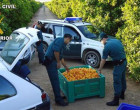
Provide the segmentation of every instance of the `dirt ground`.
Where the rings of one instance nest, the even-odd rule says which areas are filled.
[[[93,97],[81,99],[76,100],[74,103],[70,103],[69,106],[63,107],[56,106],[54,101],[54,97],[52,89],[48,75],[46,70],[44,66],[40,65],[38,62],[37,54],[36,52],[35,58],[30,62],[28,66],[29,66],[31,70],[31,74],[29,76],[33,82],[35,82],[41,86],[48,94],[50,97],[53,110],[115,110],[119,107],[110,107],[106,106],[106,102],[112,100],[113,96],[113,84],[112,75],[113,67],[111,63],[110,62],[106,63],[104,68],[102,72],[102,74],[104,74],[106,78],[106,93],[105,98]],[[124,103],[133,104],[139,106],[140,106],[140,84],[135,82],[131,80],[127,77],[127,84],[126,99],[124,100],[120,100],[120,103]],[[49,9],[43,6],[43,7],[39,9],[32,19],[32,20],[29,24],[29,26],[32,26],[35,21],[46,19],[53,19],[57,18],[56,16],[49,11]],[[82,60],[66,60],[66,62],[69,67],[71,66],[75,66],[84,65],[81,61]]]

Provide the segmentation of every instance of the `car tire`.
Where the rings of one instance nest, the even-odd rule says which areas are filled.
[[[45,42],[43,42],[43,49],[44,53],[45,53],[48,47],[48,44]]]
[[[95,68],[99,66],[101,59],[99,53],[98,53],[95,51],[88,51],[84,56],[84,63],[87,65],[89,65]]]

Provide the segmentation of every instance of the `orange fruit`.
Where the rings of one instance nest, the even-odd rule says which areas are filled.
[[[70,81],[81,80],[86,79],[99,78],[99,76],[95,69],[89,68],[75,68],[73,69],[72,69],[68,72],[66,71],[62,73],[67,80]]]

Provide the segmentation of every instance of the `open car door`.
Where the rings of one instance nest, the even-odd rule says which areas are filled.
[[[32,28],[21,28],[19,29],[14,31],[11,35],[12,39],[7,41],[2,51],[0,56],[2,60],[1,60],[4,65],[6,66],[9,71],[11,71],[13,68],[17,63],[20,59],[24,58],[24,55],[30,46],[38,41],[39,41],[37,34],[37,33],[39,30]]]

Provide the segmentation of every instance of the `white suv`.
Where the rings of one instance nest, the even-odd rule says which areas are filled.
[[[72,35],[73,39],[71,42],[64,51],[64,57],[67,58],[77,59],[81,59],[86,63],[84,64],[90,65],[93,67],[98,67],[102,56],[102,52],[104,47],[100,42],[99,36],[101,32],[100,30],[99,30],[94,26],[90,23],[84,22],[82,22],[82,18],[74,17],[67,17],[69,18],[65,18],[65,20],[57,20],[53,19],[41,20],[37,21],[40,22],[45,25],[42,29],[44,41],[44,47],[47,47],[55,38],[64,36],[64,34],[68,34]]]

